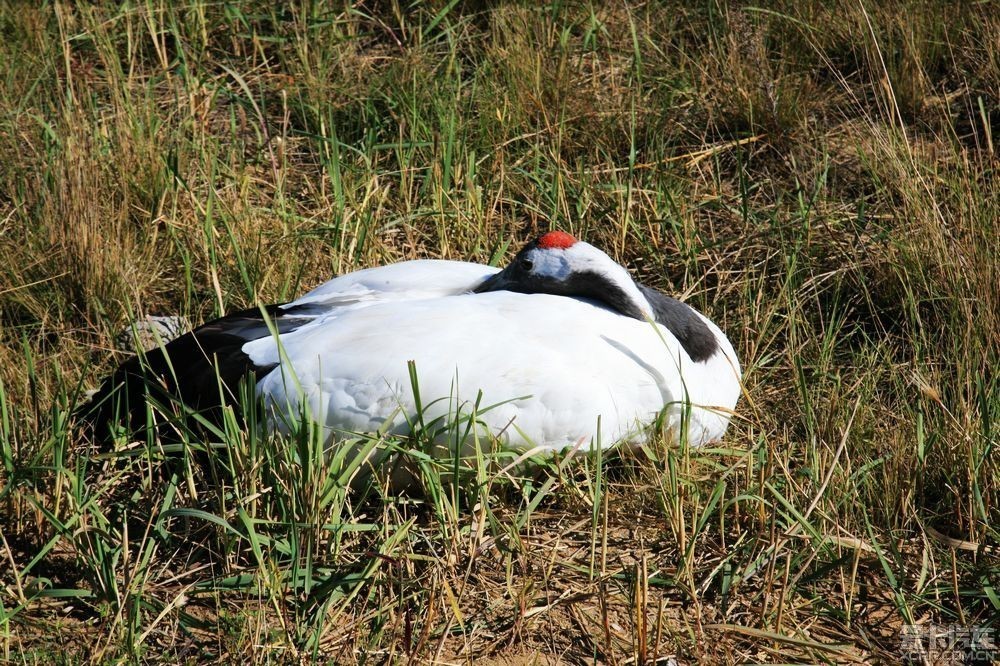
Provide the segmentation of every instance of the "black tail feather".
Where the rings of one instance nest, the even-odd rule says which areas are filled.
[[[79,407],[75,413],[79,429],[92,441],[107,447],[122,429],[130,439],[148,428],[150,405],[184,405],[215,425],[221,424],[223,406],[239,404],[240,382],[245,379],[258,380],[276,365],[256,365],[242,349],[246,343],[272,334],[267,322],[271,321],[279,333],[288,332],[313,319],[297,309],[283,310],[277,305],[264,308],[250,308],[212,321],[161,346],[139,354],[122,363],[101,385],[88,402]],[[165,419],[157,428],[157,434],[170,440],[177,424]]]

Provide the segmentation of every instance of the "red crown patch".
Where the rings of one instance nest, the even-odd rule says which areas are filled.
[[[552,231],[544,234],[537,240],[537,247],[544,249],[567,249],[573,245],[578,241],[571,234],[561,231]]]

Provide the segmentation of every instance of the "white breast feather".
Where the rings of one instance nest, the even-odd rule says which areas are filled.
[[[572,445],[581,437],[589,442],[597,437],[597,416],[601,416],[601,441],[605,447],[622,438],[633,439],[668,404],[668,423],[679,428],[687,399],[692,406],[688,441],[695,446],[722,436],[739,393],[739,367],[731,346],[715,325],[706,321],[719,339],[723,353],[704,363],[693,363],[667,329],[626,317],[588,302],[559,296],[494,292],[390,302],[374,299],[363,306],[339,308],[313,323],[280,337],[285,361],[258,382],[258,391],[280,412],[297,413],[303,396],[312,415],[334,432],[356,433],[374,430],[395,413],[391,430],[404,433],[416,410],[406,362],[415,361],[426,421],[452,416],[458,404],[469,410],[482,389],[482,405],[505,404],[478,416],[493,433],[503,430],[506,443],[516,449],[538,444],[556,450]],[[273,337],[244,346],[255,362],[277,362],[280,356]],[[330,289],[336,279],[301,298],[329,298],[365,283],[361,279]],[[474,285],[488,273],[480,266],[478,278],[468,265],[448,261]],[[543,441],[527,442],[510,423],[512,419],[517,428]]]

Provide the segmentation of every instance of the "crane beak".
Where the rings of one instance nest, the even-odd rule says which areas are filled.
[[[488,277],[478,286],[473,289],[473,293],[481,293],[506,290],[510,282],[505,274],[507,270],[503,270]]]

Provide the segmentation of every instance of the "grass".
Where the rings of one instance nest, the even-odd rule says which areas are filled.
[[[1000,263],[996,128],[1000,120],[1000,17],[982,2],[563,3],[233,2],[26,3],[0,0],[0,561],[0,655],[11,663],[102,661],[431,661],[652,663],[672,655],[681,663],[900,661],[903,624],[984,626],[1000,640]],[[339,272],[421,256],[503,262],[522,241],[550,227],[567,230],[606,249],[644,280],[701,308],[729,334],[744,364],[746,392],[727,438],[712,448],[669,447],[661,437],[636,451],[573,454],[543,463],[538,475],[492,475],[484,456],[457,482],[449,462],[417,457],[420,493],[352,492],[349,448],[327,461],[308,427],[282,440],[227,424],[206,442],[192,436],[175,467],[159,467],[160,443],[142,442],[120,461],[93,459],[68,422],[73,404],[123,357],[113,340],[144,314],[184,314],[197,323],[235,308],[288,299]],[[356,441],[356,448],[415,446],[375,435]],[[216,447],[208,470],[191,464],[193,449]]]

